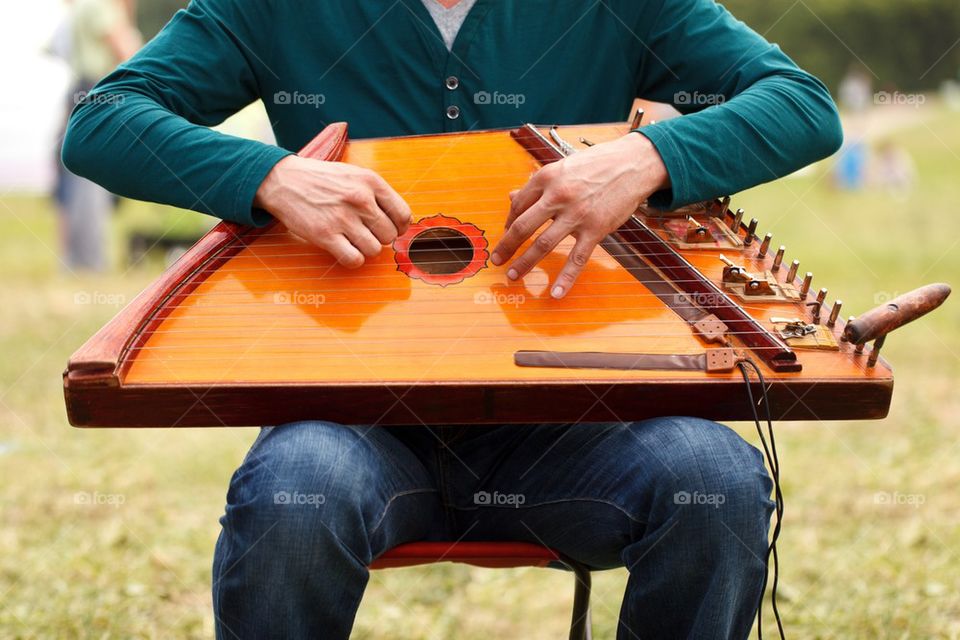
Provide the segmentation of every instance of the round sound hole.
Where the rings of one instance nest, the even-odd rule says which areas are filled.
[[[466,235],[455,229],[442,227],[434,227],[417,234],[410,242],[409,253],[409,260],[424,273],[435,275],[448,275],[458,273],[470,265],[474,256],[474,247],[471,241]]]

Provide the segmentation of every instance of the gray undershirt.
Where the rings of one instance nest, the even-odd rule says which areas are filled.
[[[452,7],[448,9],[435,0],[422,0],[424,4],[430,13],[440,32],[447,48],[451,50],[457,35],[466,17],[477,0],[462,0]]]

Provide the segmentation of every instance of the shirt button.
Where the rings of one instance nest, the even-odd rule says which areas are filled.
[[[451,120],[455,120],[459,118],[460,114],[460,109],[457,105],[452,105],[446,108],[446,117]]]
[[[453,91],[459,88],[460,83],[459,79],[455,76],[451,76],[447,77],[445,81],[445,85],[448,90]]]

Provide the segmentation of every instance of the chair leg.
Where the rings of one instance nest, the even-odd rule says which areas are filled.
[[[575,574],[575,591],[569,640],[592,640],[590,607],[591,585],[591,572],[585,565],[565,559],[565,563]]]

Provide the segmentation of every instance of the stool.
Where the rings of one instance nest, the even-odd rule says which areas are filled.
[[[522,542],[414,542],[397,546],[378,558],[370,565],[371,569],[406,567],[441,562],[454,562],[487,568],[509,568],[525,566],[563,568],[572,571],[575,577],[575,591],[569,640],[591,640],[591,631],[589,603],[591,587],[591,574],[587,567],[543,546]]]

